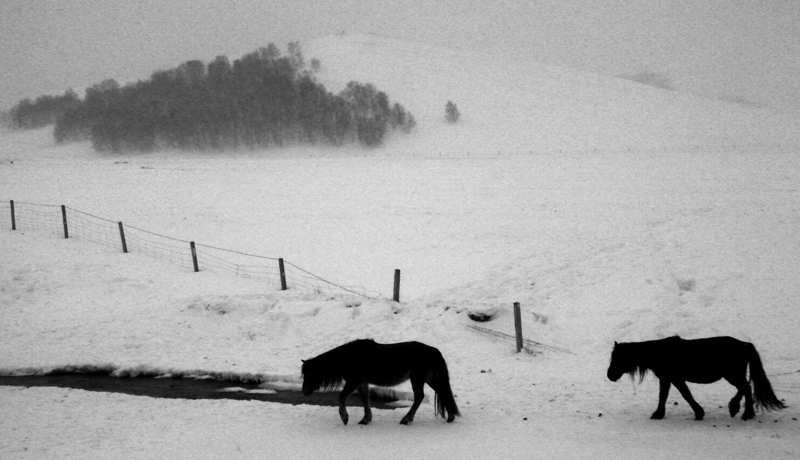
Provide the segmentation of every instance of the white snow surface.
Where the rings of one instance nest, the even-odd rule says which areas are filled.
[[[376,410],[371,426],[342,425],[335,408],[221,400],[172,400],[54,388],[0,387],[0,458],[619,458],[797,458],[800,453],[800,340],[799,336],[800,174],[797,121],[764,110],[727,104],[614,79],[373,36],[332,36],[305,45],[306,57],[322,60],[320,79],[334,92],[350,80],[370,81],[417,116],[418,132],[393,137],[380,149],[301,147],[262,152],[102,155],[85,143],[54,145],[50,130],[0,133],[0,374],[39,373],[70,366],[107,369],[119,375],[170,374],[262,379],[266,388],[296,388],[301,361],[357,337],[386,342],[420,340],[443,351],[462,416],[450,425],[435,417],[431,401],[425,401],[410,427],[397,425],[406,409]],[[689,385],[707,417],[699,423],[676,390],[671,392],[665,421],[648,420],[657,403],[657,380],[608,382],[605,372],[614,342],[658,339],[677,334],[687,339],[726,334],[756,344],[776,393],[790,406],[746,422],[728,417],[726,404],[736,391],[729,384]],[[281,257],[325,279],[382,294],[371,297],[294,288],[284,291],[262,281],[155,259],[86,238],[80,226],[65,240],[59,227],[11,231],[9,201],[61,205],[171,237],[268,257]],[[476,325],[513,336],[513,302],[521,303],[524,337],[541,344],[517,354],[513,341],[468,327]],[[446,100],[456,101],[464,119],[454,126],[443,122]],[[498,311],[492,321],[478,324],[466,317],[469,310]],[[401,303],[390,301],[394,269],[402,271]],[[410,387],[401,384],[396,394],[407,398]],[[351,419],[360,420],[361,408],[351,408]],[[34,207],[21,205],[18,220]]]

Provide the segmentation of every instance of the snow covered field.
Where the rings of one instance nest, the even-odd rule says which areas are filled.
[[[566,70],[507,63],[505,75],[491,72],[499,65],[463,50],[441,50],[369,36],[327,38],[306,46],[306,56],[322,59],[323,79],[332,91],[349,77],[373,82],[416,115],[421,129],[410,138],[397,137],[377,151],[301,148],[269,153],[98,155],[87,144],[53,145],[49,131],[0,132],[0,373],[39,372],[68,365],[107,366],[121,372],[255,374],[268,381],[298,385],[300,361],[354,338],[370,337],[380,342],[419,340],[439,348],[447,360],[462,417],[450,425],[434,418],[432,403],[424,403],[411,427],[397,425],[404,412],[376,410],[371,426],[342,426],[335,408],[251,402],[166,400],[64,389],[0,387],[0,456],[4,458],[265,458],[436,458],[796,458],[800,453],[800,362],[798,261],[800,257],[800,160],[796,124],[775,114]],[[726,383],[689,387],[708,414],[701,423],[674,389],[663,422],[647,419],[656,406],[658,385],[651,376],[642,385],[607,381],[605,373],[613,341],[649,340],[677,334],[689,338],[727,334],[756,344],[776,392],[790,407],[746,422],[728,417],[726,404],[736,391]],[[7,203],[11,200],[67,206],[168,236],[288,260],[324,278],[384,294],[378,298],[294,289],[283,292],[256,280],[188,268],[82,239],[59,237],[59,229],[11,232]],[[512,302],[521,302],[525,337],[551,347],[516,354],[513,342],[473,330],[467,310],[498,308],[495,320],[480,325],[512,335]],[[454,127],[441,121],[447,98],[458,103],[464,121]],[[402,303],[390,302],[394,268],[403,270]]]

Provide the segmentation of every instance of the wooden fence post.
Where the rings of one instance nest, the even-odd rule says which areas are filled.
[[[516,337],[516,346],[518,354],[522,350],[523,346],[522,328],[521,319],[521,310],[519,301],[513,304],[514,308],[514,318]]]
[[[62,212],[62,216],[64,232],[64,237],[65,239],[69,238],[66,209],[65,205],[62,205],[61,208]]]
[[[396,268],[394,275],[393,301],[398,302],[400,302],[400,270]]]
[[[286,279],[284,262],[285,261],[281,258],[278,259],[280,278],[281,286],[281,290],[286,290],[288,289]]]
[[[194,270],[195,272],[199,272],[199,268],[196,249],[195,242],[191,241],[190,244],[191,253],[192,257]]]
[[[10,200],[11,218],[12,230],[16,230],[15,213],[14,200]]]
[[[119,229],[121,240],[122,245],[123,253],[127,253],[128,251],[122,222],[118,222]]]

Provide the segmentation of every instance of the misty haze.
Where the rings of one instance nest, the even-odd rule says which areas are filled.
[[[434,458],[797,458],[800,379],[796,268],[800,255],[800,132],[797,128],[797,9],[794,5],[652,4],[645,2],[576,3],[503,1],[492,4],[318,4],[311,2],[247,2],[229,6],[184,0],[163,4],[107,2],[89,7],[52,2],[0,6],[0,50],[8,65],[0,76],[0,259],[0,375],[42,375],[55,371],[108,373],[116,377],[200,378],[230,382],[227,392],[246,392],[241,382],[258,382],[262,392],[302,390],[301,362],[352,340],[370,338],[380,343],[420,341],[441,351],[460,415],[451,424],[436,416],[432,386],[409,427],[397,424],[414,399],[411,384],[371,388],[373,394],[396,399],[399,411],[373,407],[370,425],[360,427],[361,399],[351,395],[347,426],[333,407],[215,399],[166,399],[52,387],[0,386],[0,456],[12,458]],[[726,335],[755,345],[782,410],[757,410],[752,421],[730,416],[728,403],[738,390],[724,380],[688,386],[704,411],[703,421],[674,387],[659,420],[649,419],[659,399],[658,377],[610,382],[609,363],[615,344],[675,337],[690,339]]]

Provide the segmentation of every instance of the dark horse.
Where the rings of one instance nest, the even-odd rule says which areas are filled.
[[[407,424],[413,421],[415,414],[423,399],[424,384],[427,383],[435,392],[435,414],[444,418],[446,412],[447,422],[452,422],[456,416],[460,416],[449,382],[449,374],[444,358],[438,349],[418,342],[408,342],[389,344],[379,344],[370,339],[362,339],[347,343],[303,362],[302,369],[304,395],[308,396],[321,387],[324,391],[338,388],[344,380],[344,386],[339,395],[339,413],[343,422],[347,425],[349,417],[345,405],[347,397],[358,388],[364,408],[364,418],[358,423],[366,425],[372,421],[372,415],[369,400],[369,384],[384,386],[395,386],[410,379],[414,395],[414,401],[409,411],[401,420],[400,424]]]
[[[693,398],[685,382],[705,384],[713,383],[723,378],[739,390],[728,405],[731,418],[739,412],[741,398],[745,397],[745,410],[741,419],[746,420],[755,417],[754,404],[766,410],[779,410],[786,407],[784,403],[778,400],[764,371],[760,357],[753,345],[730,337],[716,337],[693,340],[685,340],[675,336],[669,338],[645,342],[615,343],[607,376],[612,381],[617,381],[623,374],[638,375],[641,383],[648,371],[652,371],[660,381],[659,404],[651,419],[662,419],[665,414],[665,404],[671,385],[675,386],[694,411],[696,420],[703,420],[704,410]],[[753,384],[753,393],[746,375],[748,364],[750,368],[750,380]]]

